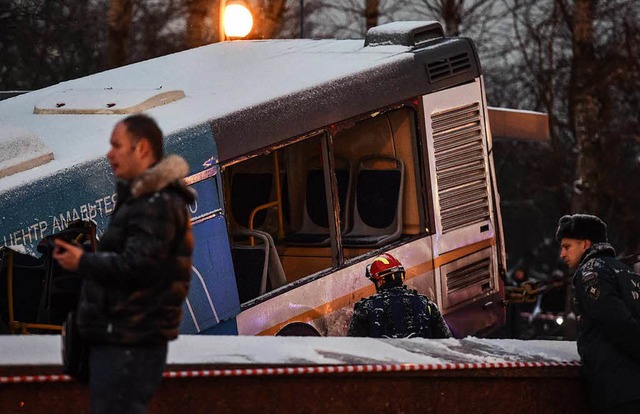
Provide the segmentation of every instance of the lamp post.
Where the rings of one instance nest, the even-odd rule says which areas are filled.
[[[219,11],[218,16],[219,16],[218,20],[219,38],[218,36],[219,42],[221,42],[225,40],[224,24],[224,13],[226,6],[226,0],[219,0]]]
[[[221,42],[229,38],[244,38],[249,34],[253,26],[253,17],[248,7],[241,2],[233,1],[227,2],[227,0],[219,0],[219,14],[220,18],[219,23],[219,38]]]
[[[304,38],[304,0],[300,0],[300,37],[301,39]]]

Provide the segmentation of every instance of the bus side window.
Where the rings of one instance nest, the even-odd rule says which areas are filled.
[[[233,242],[234,259],[241,301],[245,302],[287,283],[332,269],[336,265],[330,231],[334,205],[339,209],[344,258],[348,260],[425,232],[424,220],[418,200],[422,191],[420,179],[414,109],[402,108],[357,122],[352,127],[339,131],[333,138],[333,162],[336,192],[328,188],[323,140],[327,138],[324,132],[225,168],[225,183],[229,186],[227,204],[231,212],[228,223]],[[269,261],[265,259],[265,254],[275,255],[282,267],[281,277],[272,280]],[[268,252],[270,243],[259,241],[257,237],[247,237],[247,231],[263,231],[275,247]],[[337,204],[331,198],[331,194],[337,194]],[[244,231],[244,238],[236,236]]]
[[[260,155],[224,168],[227,201],[227,211],[231,212],[227,218],[232,242],[232,251],[240,298],[243,303],[288,283],[331,268],[333,257],[330,244],[329,225],[332,202],[326,198],[326,189],[321,140],[325,139],[325,134],[321,133],[264,155]],[[342,194],[346,203],[348,189],[349,165],[344,161],[341,165]]]
[[[349,212],[350,229],[343,233],[343,247],[345,259],[350,259],[395,242],[424,232],[425,227],[421,216],[418,198],[422,191],[419,184],[419,171],[416,156],[417,136],[414,119],[415,115],[413,109],[403,108],[360,121],[350,128],[340,131],[334,138],[334,153],[336,158],[346,159],[355,166],[355,175],[349,203],[352,207]]]

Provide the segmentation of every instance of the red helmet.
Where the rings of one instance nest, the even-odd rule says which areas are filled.
[[[390,254],[384,253],[373,260],[366,268],[366,276],[373,281],[380,281],[384,280],[386,276],[396,273],[401,272],[404,279],[405,269],[397,259]]]

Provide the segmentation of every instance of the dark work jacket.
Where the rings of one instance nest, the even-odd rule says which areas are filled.
[[[191,259],[193,244],[188,207],[195,199],[195,194],[180,181],[188,173],[188,166],[182,158],[174,155],[167,157],[131,182],[118,182],[117,201],[109,226],[101,238],[97,253],[83,253],[79,266],[79,273],[84,277],[78,307],[78,324],[80,333],[93,344],[146,345],[160,344],[177,337],[181,316],[182,304],[188,292],[191,272]]]
[[[583,371],[590,384],[590,392],[592,401],[597,408],[603,409],[634,400],[640,400],[640,276],[630,271],[629,267],[614,258],[616,251],[607,243],[597,243],[586,251],[573,278],[574,290],[574,302],[579,323],[577,344],[582,363]]]
[[[435,338],[451,338],[451,333],[437,306],[424,295],[420,295],[417,291],[408,289],[403,285],[386,289],[382,289],[377,293],[356,303],[354,307],[354,311],[347,336],[360,337],[389,338],[407,338],[412,337]]]

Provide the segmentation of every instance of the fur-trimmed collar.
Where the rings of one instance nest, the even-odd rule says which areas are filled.
[[[133,197],[137,198],[144,195],[153,193],[161,190],[177,180],[184,178],[187,174],[189,170],[187,162],[181,157],[177,155],[168,155],[162,159],[159,163],[145,171],[131,182],[131,193]]]
[[[602,242],[600,243],[595,243],[588,249],[585,252],[580,263],[580,266],[593,258],[603,256],[608,256],[615,257],[616,253],[614,248],[607,242]]]

